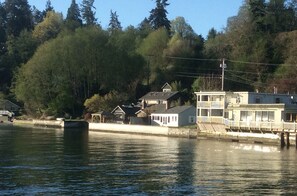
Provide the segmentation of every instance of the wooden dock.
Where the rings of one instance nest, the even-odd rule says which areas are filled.
[[[248,122],[242,121],[236,122],[224,119],[224,123],[225,125],[226,131],[230,131],[235,132],[233,131],[242,132],[247,132],[264,134],[266,133],[270,133],[279,135],[281,147],[290,146],[290,136],[294,136],[295,144],[297,150],[297,123],[295,122]]]

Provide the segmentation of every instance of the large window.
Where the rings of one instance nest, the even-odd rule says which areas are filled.
[[[223,110],[221,109],[214,109],[212,110],[211,111],[211,116],[218,116],[223,117]]]
[[[208,110],[206,109],[201,109],[201,116],[208,116]]]
[[[202,101],[208,101],[208,96],[206,95],[202,95]]]
[[[248,113],[247,111],[241,111],[240,114],[240,121],[246,121]]]
[[[258,97],[256,98],[255,99],[255,103],[261,103],[261,99]]]
[[[258,122],[262,121],[263,122],[273,122],[275,119],[274,111],[256,111],[255,116],[255,120]]]

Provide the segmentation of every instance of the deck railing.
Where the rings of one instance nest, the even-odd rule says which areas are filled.
[[[197,107],[200,108],[224,108],[224,102],[222,101],[200,101],[202,102],[197,102]]]
[[[261,131],[263,130],[268,131],[279,132],[286,131],[293,132],[297,132],[297,123],[295,122],[270,122],[250,121],[237,121],[231,120],[221,117],[204,117],[198,116],[197,119],[197,123],[210,123],[221,124],[225,125],[226,130],[227,129],[248,130],[256,130]]]
[[[296,132],[297,130],[297,123],[295,122],[263,122],[249,121],[251,122],[245,121],[234,121],[226,119],[224,119],[224,123],[226,127],[226,128],[233,129],[242,129],[257,130],[261,130],[280,131],[285,131]]]

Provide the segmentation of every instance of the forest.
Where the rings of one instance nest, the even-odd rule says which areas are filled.
[[[161,86],[167,81],[175,89],[183,93],[184,101],[191,103],[195,99],[193,92],[203,90],[222,90],[222,63],[226,64],[224,71],[224,91],[249,91],[270,92],[287,93],[297,93],[296,83],[297,79],[297,0],[245,0],[239,10],[237,15],[228,19],[227,26],[222,30],[210,29],[206,38],[195,33],[184,17],[178,16],[172,21],[168,20],[166,7],[171,3],[167,0],[155,0],[155,6],[137,26],[130,26],[123,29],[116,11],[110,10],[110,21],[107,29],[102,28],[95,17],[96,9],[93,5],[95,0],[84,0],[79,4],[72,0],[65,17],[51,5],[51,1],[47,0],[44,10],[39,10],[35,7],[28,4],[28,0],[5,0],[0,6],[0,99],[9,99],[23,106],[22,114],[34,117],[53,115],[58,116],[69,115],[78,117],[87,112],[96,112],[100,110],[110,110],[118,104],[137,102],[137,99],[149,91],[159,91]]]

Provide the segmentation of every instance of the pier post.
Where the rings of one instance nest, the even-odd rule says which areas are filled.
[[[281,139],[280,137],[281,141],[280,140],[281,143],[281,147],[283,148],[285,145],[284,132],[281,132],[280,135]]]
[[[295,146],[297,150],[297,133],[295,131]]]
[[[290,145],[290,137],[289,139],[290,135],[290,132],[286,132],[286,141],[287,139],[286,144],[288,149]]]

